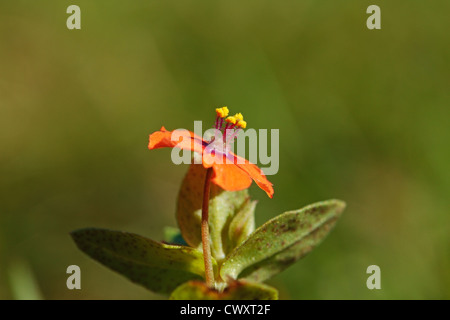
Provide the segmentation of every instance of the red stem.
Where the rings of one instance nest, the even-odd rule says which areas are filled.
[[[208,287],[213,288],[214,286],[214,275],[212,263],[210,243],[209,228],[209,207],[210,189],[210,185],[212,173],[212,168],[208,168],[206,173],[203,196],[202,213],[202,222],[201,226],[202,240],[203,252],[205,268],[205,277],[206,283]]]

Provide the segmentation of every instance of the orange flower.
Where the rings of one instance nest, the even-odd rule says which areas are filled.
[[[230,151],[230,145],[234,140],[239,132],[246,127],[247,123],[243,120],[243,116],[239,113],[234,116],[227,117],[229,112],[227,107],[216,109],[216,115],[215,134],[210,141],[206,141],[188,130],[181,130],[167,131],[163,126],[160,130],[150,134],[148,147],[150,150],[167,147],[174,148],[179,148],[196,152],[202,156],[202,163],[205,168],[213,167],[213,173],[211,181],[225,190],[232,191],[236,191],[249,188],[253,180],[272,199],[274,191],[272,184],[267,179],[260,168],[254,164],[243,158],[236,155]]]

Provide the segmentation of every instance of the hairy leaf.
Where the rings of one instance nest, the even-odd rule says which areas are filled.
[[[235,248],[248,238],[249,235],[254,231],[255,227],[255,220],[254,215],[255,207],[258,201],[251,201],[248,199],[241,209],[233,218],[231,222],[229,227],[228,234],[230,241],[231,248]]]
[[[321,242],[335,224],[345,207],[345,202],[338,200],[329,200],[310,205],[302,209],[287,212],[270,220],[259,228],[243,243],[227,256],[220,269],[220,275],[224,280],[240,278],[245,278],[257,281],[264,281],[287,267],[305,255]]]
[[[78,248],[94,259],[111,269],[123,275],[132,281],[145,287],[155,292],[168,294],[180,284],[192,279],[202,279],[204,275],[203,253],[195,249],[184,246],[163,244],[132,233],[93,228],[87,228],[74,231],[71,235]],[[218,268],[216,262],[213,260],[214,268]]]

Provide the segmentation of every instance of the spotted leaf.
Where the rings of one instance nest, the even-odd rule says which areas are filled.
[[[143,286],[152,291],[160,293],[168,294],[182,283],[195,279],[203,279],[204,273],[203,254],[196,249],[184,246],[163,244],[132,233],[93,228],[75,230],[71,235],[78,248],[95,260],[126,277],[132,281]],[[214,268],[217,269],[217,263],[213,261]]]
[[[310,205],[302,209],[284,213],[267,222],[250,235],[248,239],[227,256],[220,269],[220,276],[225,280],[243,278],[255,281],[263,281],[278,273],[308,253],[321,242],[333,227],[345,207],[345,203],[339,200],[329,200]]]

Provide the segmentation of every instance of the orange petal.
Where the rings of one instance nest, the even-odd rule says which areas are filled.
[[[261,189],[265,191],[270,198],[273,198],[274,191],[273,186],[271,182],[267,180],[266,176],[265,176],[260,168],[247,160],[236,156],[236,158],[242,160],[242,162],[241,161],[237,161],[236,166],[238,167],[252,178],[255,182]],[[245,160],[245,164],[241,164],[244,160]]]
[[[171,147],[169,148],[177,147],[183,149],[194,151],[202,154],[204,147],[204,141],[193,133],[187,130],[180,129],[172,131],[168,131],[163,127],[161,127],[160,131],[157,131],[151,134],[150,133],[148,148],[151,150],[166,147]]]
[[[273,198],[274,190],[272,184],[255,164],[251,163],[247,160],[232,154],[234,163],[226,163],[226,159],[221,163],[216,163],[213,159],[217,156],[208,155],[203,151],[206,147],[207,143],[190,131],[182,130],[167,131],[163,126],[160,130],[150,134],[148,147],[150,150],[166,147],[172,148],[177,147],[183,149],[194,151],[202,155],[203,161],[203,166],[207,168],[212,166],[214,171],[212,178],[212,182],[218,185],[225,190],[232,191],[237,191],[249,188],[253,179],[258,186],[265,191],[270,198]],[[207,157],[211,161],[205,161]]]
[[[249,188],[252,182],[252,180],[247,173],[239,168],[234,164],[225,164],[227,163],[219,164],[213,164],[213,171],[212,182],[218,185],[223,189],[229,191],[237,191]]]

